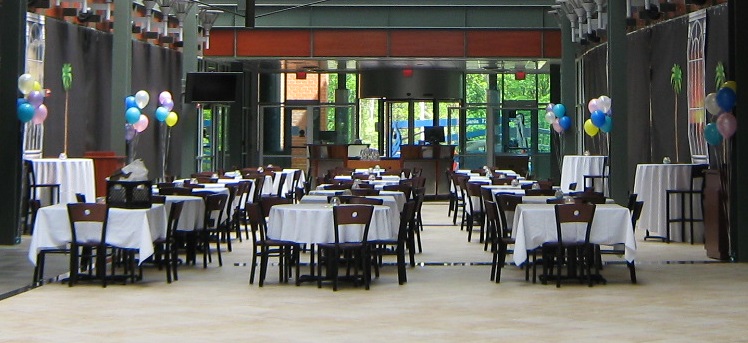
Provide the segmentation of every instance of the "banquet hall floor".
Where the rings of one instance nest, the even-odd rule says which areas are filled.
[[[602,272],[609,282],[591,288],[577,283],[564,283],[559,290],[553,286],[524,282],[524,272],[512,265],[504,268],[500,285],[489,281],[491,255],[483,250],[483,244],[466,242],[466,234],[448,220],[446,203],[435,202],[424,204],[423,253],[417,255],[418,267],[408,269],[408,283],[399,287],[394,266],[385,266],[369,291],[344,284],[338,292],[333,292],[329,283],[318,289],[314,284],[278,284],[277,267],[270,267],[264,288],[248,284],[251,243],[234,241],[234,252],[224,254],[224,267],[180,267],[178,281],[167,285],[163,272],[146,268],[144,280],[135,284],[102,286],[98,284],[83,284],[72,287],[55,282],[0,300],[0,342],[62,341],[67,342],[118,341],[216,341],[229,340],[318,341],[425,341],[434,342],[519,340],[529,342],[544,340],[628,342],[635,341],[744,341],[748,335],[748,291],[748,264],[720,263],[707,259],[703,246],[678,243],[644,242],[638,233],[637,284],[631,285],[625,264],[609,263]],[[0,252],[5,257],[11,249],[3,248]]]

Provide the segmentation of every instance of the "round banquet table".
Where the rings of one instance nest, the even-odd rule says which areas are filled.
[[[654,236],[665,237],[667,228],[666,221],[666,202],[665,195],[667,189],[688,189],[691,181],[691,169],[694,164],[638,164],[636,171],[634,185],[634,191],[638,196],[638,200],[644,202],[641,215],[637,224],[637,228],[648,230],[650,235]],[[694,242],[703,242],[703,223],[696,222],[694,226]],[[680,204],[674,196],[671,202],[671,215],[674,219],[679,216]],[[670,241],[684,241],[677,224],[672,227]],[[694,206],[694,214],[701,211],[700,202],[695,197]],[[688,224],[685,229],[688,230]]]
[[[561,177],[560,186],[564,193],[569,193],[570,191],[583,190],[584,186],[584,175],[606,175],[605,170],[605,160],[606,156],[594,156],[572,155],[564,155]],[[578,187],[574,190],[570,190],[569,185],[572,183],[576,183]]]
[[[333,206],[325,204],[289,204],[287,205],[276,205],[271,208],[268,220],[268,229],[267,234],[269,238],[310,244],[335,242],[334,231]],[[368,240],[378,240],[393,239],[397,237],[399,226],[399,215],[391,212],[390,207],[375,205],[368,236]],[[343,230],[341,241],[346,242],[355,242],[361,240],[361,230]]]
[[[67,203],[76,202],[76,193],[83,193],[90,202],[96,198],[94,168],[93,160],[88,158],[69,158],[65,159],[53,158],[43,158],[41,159],[30,159],[33,165],[37,184],[60,184],[60,203]],[[37,195],[37,199],[48,199],[48,197]]]

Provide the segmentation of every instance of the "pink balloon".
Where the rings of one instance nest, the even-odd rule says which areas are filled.
[[[737,122],[735,116],[730,112],[726,112],[721,114],[720,114],[716,121],[717,128],[719,132],[723,137],[725,139],[729,139],[736,132],[737,126]]]
[[[593,99],[591,99],[588,103],[588,109],[590,113],[592,113],[598,110],[600,110],[600,108],[597,97]]]
[[[48,110],[46,106],[47,105],[42,104],[37,108],[36,108],[33,116],[31,120],[33,124],[42,124],[46,119],[48,114]]]
[[[139,121],[134,124],[133,125],[133,126],[138,133],[142,132],[143,131],[148,127],[149,121],[148,117],[145,115],[141,115]]]
[[[560,124],[558,119],[556,119],[552,124],[552,126],[555,132],[560,133],[564,132],[563,131],[563,129]]]
[[[166,91],[164,91],[159,94],[159,102],[163,107],[164,102],[168,99],[168,100],[172,100],[172,96],[170,92]],[[173,104],[173,101],[172,102]]]

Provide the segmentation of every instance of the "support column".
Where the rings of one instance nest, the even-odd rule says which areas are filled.
[[[743,175],[748,175],[748,121],[745,117],[748,100],[748,66],[744,62],[748,56],[748,46],[745,41],[748,36],[748,27],[742,23],[748,14],[748,1],[728,0],[729,20],[729,45],[730,49],[727,78],[734,81],[738,84],[737,91],[737,104],[733,111],[738,120],[738,130],[734,136],[733,152],[731,159],[733,168],[732,173],[732,187],[730,196],[731,202],[731,226],[732,256],[736,261],[743,262],[748,261],[748,211],[742,210],[741,205],[748,204],[748,184],[740,181]]]
[[[182,131],[182,149],[180,169],[180,175],[187,176],[196,171],[196,158],[199,145],[202,140],[202,133],[198,131],[198,119],[197,112],[194,105],[183,103],[182,112],[180,115],[179,124],[174,127]],[[196,16],[197,10],[197,6],[192,6],[185,18],[183,25],[183,38],[184,44],[182,50],[182,94],[184,94],[184,88],[187,73],[197,71],[198,63],[197,20]]]
[[[110,115],[110,120],[108,141],[102,141],[102,149],[107,150],[114,151],[116,155],[125,156],[126,144],[124,137],[124,132],[125,118],[124,120],[125,107],[124,98],[133,94],[131,87],[132,71],[132,35],[131,31],[132,9],[132,1],[128,0],[115,0],[113,14],[115,18],[113,30],[112,59],[112,77]]]
[[[561,75],[560,103],[564,104],[567,109],[567,114],[573,121],[572,129],[565,131],[562,135],[564,141],[562,155],[579,153],[576,148],[578,138],[582,129],[583,120],[581,120],[580,115],[576,113],[577,90],[576,79],[576,46],[572,39],[572,31],[570,21],[563,19],[561,22],[562,56],[560,75]]]
[[[21,158],[22,150],[22,124],[16,118],[16,100],[19,95],[17,84],[18,77],[25,72],[26,5],[26,1],[0,1],[0,21],[3,25],[3,30],[0,30],[0,71],[0,104],[5,111],[6,119],[0,122],[0,134],[3,138],[3,147],[0,151],[0,161],[3,161],[3,168],[0,168],[0,179],[5,180],[5,184],[0,190],[0,196],[3,200],[5,206],[0,206],[0,244],[5,245],[16,244],[20,242],[20,205],[22,178]]]
[[[489,74],[488,77],[487,102],[486,121],[486,166],[495,166],[495,147],[496,143],[495,141],[497,125],[499,117],[499,95],[497,81],[497,74]]]
[[[627,67],[626,12],[626,1],[613,1],[608,4],[608,67],[609,95],[612,100],[615,111],[615,128],[610,133],[609,161],[610,165],[609,178],[611,195],[618,204],[626,204],[628,195],[633,187],[633,170],[629,169],[628,136],[629,125],[627,103]]]

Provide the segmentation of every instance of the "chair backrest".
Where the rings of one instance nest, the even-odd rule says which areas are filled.
[[[696,164],[691,167],[691,186],[690,190],[692,191],[698,189],[703,190],[705,182],[705,177],[704,172],[709,168],[709,164]],[[693,182],[697,180],[701,180],[698,183],[698,188],[696,188],[696,184]]]
[[[552,189],[553,187],[553,182],[550,180],[540,180],[536,182],[538,185],[540,189]]]
[[[86,202],[86,198],[85,194],[81,193],[75,193],[76,201],[80,203],[84,203]]]
[[[408,235],[408,230],[418,230],[414,222],[417,204],[415,200],[410,200],[405,203],[403,209],[400,214],[400,224],[398,234],[398,242],[404,242]]]
[[[252,234],[253,238],[253,242],[260,242],[266,240],[266,222],[262,204],[258,202],[252,203],[246,203],[245,210]]]
[[[272,206],[286,204],[293,204],[293,199],[282,198],[272,196],[274,197],[262,197],[260,202],[263,212],[264,217],[268,217]]]
[[[375,189],[375,185],[373,184],[371,184],[362,182],[360,183],[359,183],[357,187],[359,188],[366,189]],[[355,185],[355,182],[354,183]]]
[[[413,199],[416,203],[416,207],[415,211],[420,214],[421,210],[425,197],[425,188],[421,187],[417,188],[413,188]]]
[[[238,182],[237,192],[235,202],[235,208],[241,208],[242,204],[246,203],[249,197],[249,193],[252,184],[251,181],[246,180]]]
[[[166,200],[166,196],[164,195],[152,195],[151,200],[152,198],[152,203],[157,204],[165,204]]]
[[[25,159],[34,158],[43,158],[43,152],[44,124],[35,124],[30,121],[25,124],[23,139],[23,156]]]
[[[25,170],[25,177],[26,185],[31,186],[36,184],[36,178],[33,163],[31,160],[24,159],[23,161],[23,165]]]
[[[224,209],[226,218],[226,220],[230,220],[232,216],[228,215],[232,212],[234,204],[237,200],[237,194],[239,190],[239,184],[226,184],[225,187],[229,192]]]
[[[569,240],[569,233],[567,230],[567,238],[565,241],[563,232],[564,232],[562,224],[573,223],[585,223],[586,225],[585,230],[584,243],[589,243],[591,229],[596,207],[595,204],[588,203],[584,204],[558,204],[554,206],[557,231],[557,241],[561,244],[571,242],[579,242],[578,236],[573,237],[573,241]]]
[[[280,197],[284,196],[283,192],[282,191],[287,179],[287,174],[282,172],[283,171],[280,171],[275,174],[274,179],[275,181],[275,178],[279,178],[278,184],[278,188],[275,190],[275,194],[273,195],[276,195]]]
[[[584,203],[601,204],[606,204],[606,198],[604,194],[599,192],[581,192],[583,193],[578,193],[573,196],[578,199]]]
[[[487,225],[486,228],[488,235],[487,239],[490,241],[494,241],[500,237],[499,231],[500,233],[501,231],[503,236],[503,226],[500,219],[497,204],[493,201],[485,199],[483,201]]]
[[[110,207],[127,208],[150,208],[152,203],[151,197],[152,193],[152,185],[150,181],[117,181],[107,180],[107,189],[106,202]]]
[[[262,192],[264,185],[265,180],[265,176],[264,175],[260,175],[252,179],[254,188],[253,187],[253,192],[251,196],[252,198],[252,202],[259,202],[262,196]]]
[[[370,224],[374,209],[374,207],[370,205],[347,205],[343,206],[337,206],[333,207],[333,212],[335,235],[335,245],[342,243],[340,239],[342,227],[344,225],[352,225],[354,224],[363,225],[363,230],[360,235],[361,239],[360,242],[365,244],[368,240],[368,235]],[[349,226],[345,229],[351,229]]]
[[[466,182],[467,189],[467,204],[470,208],[472,212],[482,212],[482,206],[483,208],[482,200],[479,201],[479,203],[474,203],[472,197],[476,197],[480,200],[481,196],[481,189],[482,183],[470,182]]]
[[[413,177],[409,180],[412,180],[412,187],[416,188],[424,188],[426,184],[426,178],[422,176],[416,176],[418,177]]]
[[[104,244],[106,239],[106,233],[108,217],[108,204],[86,203],[69,203],[67,207],[71,231],[71,240],[73,243]],[[100,224],[100,236],[96,239],[90,238],[83,241],[79,239],[78,231],[79,227],[76,226],[81,223],[96,223]],[[91,228],[87,226],[86,228],[87,232]]]
[[[229,195],[223,194],[208,194],[204,199],[205,203],[204,222],[204,228],[214,228],[221,224],[222,219],[227,200]]]
[[[475,174],[479,174],[480,176],[484,176],[486,175],[486,171],[483,169],[474,169],[470,170],[470,173]]]
[[[353,188],[351,189],[351,193],[352,195],[363,196],[376,196],[380,194],[380,191],[376,189],[366,188],[359,188],[357,189]]]
[[[357,204],[376,205],[382,205],[384,201],[383,199],[370,198],[358,196],[354,196],[349,199],[348,203],[351,204]]]
[[[642,201],[636,201],[631,209],[631,214],[632,226],[635,231],[636,225],[637,223],[641,215],[641,214],[643,207],[644,202]]]
[[[332,184],[324,186],[324,189],[327,190],[342,190],[351,189],[353,185],[352,183],[350,184]]]
[[[178,201],[173,203],[172,202],[169,212],[166,239],[168,241],[172,240],[174,236],[174,233],[177,229],[178,223],[180,218],[184,203],[184,201]]]
[[[382,190],[385,191],[398,191],[403,192],[407,202],[410,198],[411,200],[413,187],[411,185],[405,184],[399,184],[397,185],[387,185],[383,186]]]
[[[500,220],[502,230],[501,233],[506,237],[511,236],[511,226],[508,220],[513,220],[513,215],[510,219],[507,215],[508,211],[513,214],[516,209],[517,205],[522,203],[522,195],[506,194],[497,194],[496,199],[496,203]]]
[[[569,185],[569,190],[572,191],[576,190],[577,188],[577,182],[571,182]]]
[[[491,180],[491,184],[494,185],[511,185],[511,184],[514,179],[515,178],[505,177],[492,177]]]
[[[525,189],[525,195],[528,196],[554,196],[556,192],[552,189]]]

